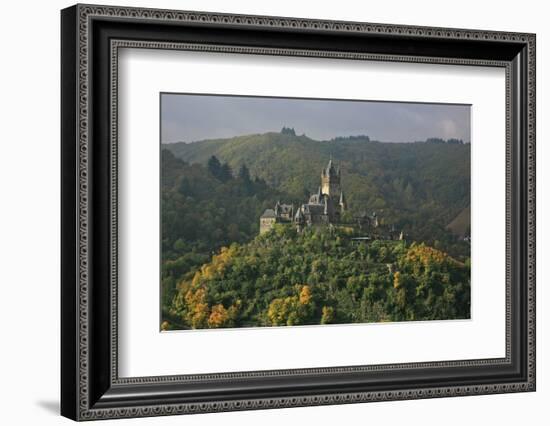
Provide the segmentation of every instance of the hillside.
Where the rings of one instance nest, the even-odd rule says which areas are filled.
[[[470,205],[464,209],[447,225],[447,229],[455,235],[459,237],[463,237],[469,235],[470,235],[471,220],[471,216]]]
[[[199,164],[190,164],[173,156],[170,151],[162,150],[161,155],[161,240],[163,305],[169,304],[174,294],[176,282],[189,273],[193,273],[199,266],[208,261],[212,253],[218,250],[222,246],[237,242],[245,242],[254,238],[259,232],[259,216],[268,207],[273,207],[277,200],[289,197],[270,187],[262,180],[251,178],[245,168],[234,172],[224,163],[209,169]]]
[[[470,146],[442,141],[394,144],[374,142],[365,137],[344,138],[320,142],[288,132],[283,132],[182,144],[163,145],[161,161],[162,279],[162,316],[164,329],[285,325],[466,318],[469,314],[469,244],[453,235],[467,226],[470,182]],[[277,226],[275,230],[259,237],[259,217],[266,208],[272,208],[277,200],[296,205],[305,202],[320,183],[320,172],[331,156],[342,172],[342,187],[352,214],[375,211],[383,224],[392,224],[405,232],[406,241],[375,241],[367,244],[350,240],[352,229],[313,229],[299,234],[291,227]]]
[[[245,244],[233,244],[220,250],[196,272],[179,282],[173,301],[164,314],[163,329],[238,327],[421,320],[470,318],[470,273],[468,264],[458,262],[444,253],[423,244],[409,244],[403,241],[376,241],[369,244],[353,242],[349,230],[314,228],[298,233],[290,226],[278,225],[272,231],[257,237]]]
[[[417,239],[435,243],[436,240],[452,240],[450,232],[445,228],[470,202],[470,145],[453,143],[381,143],[362,138],[341,138],[331,141],[315,141],[304,135],[298,136],[292,134],[271,132],[263,134],[188,143],[179,143],[162,145],[177,157],[191,163],[205,164],[213,154],[236,170],[245,163],[252,175],[265,180],[266,184],[294,199],[303,200],[318,188],[320,172],[331,155],[342,170],[342,184],[352,213],[376,210],[386,223],[392,223]]]

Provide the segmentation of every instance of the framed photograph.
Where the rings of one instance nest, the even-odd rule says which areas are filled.
[[[61,413],[69,419],[84,420],[535,391],[535,34],[101,6],[77,5],[61,11],[62,85],[62,368]]]

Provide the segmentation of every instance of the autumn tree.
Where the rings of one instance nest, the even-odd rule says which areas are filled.
[[[298,325],[307,323],[313,313],[314,307],[312,300],[310,287],[307,285],[303,285],[300,289],[298,294],[284,298],[279,298],[275,299],[270,303],[267,314],[270,325]]]

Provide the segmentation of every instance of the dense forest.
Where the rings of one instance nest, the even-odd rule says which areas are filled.
[[[250,241],[259,231],[258,219],[265,208],[272,206],[285,195],[271,188],[262,180],[258,178],[252,179],[245,165],[237,171],[236,176],[227,163],[221,164],[214,156],[206,167],[199,164],[189,164],[177,158],[168,150],[161,150],[161,241],[162,263],[161,267],[163,310],[171,303],[177,282],[183,276],[209,260],[211,256],[221,247],[232,243]]]
[[[367,136],[343,137],[327,141],[315,141],[304,135],[297,136],[292,132],[286,131],[188,143],[164,144],[175,156],[191,163],[205,164],[213,154],[236,171],[245,164],[252,175],[262,179],[271,187],[287,195],[292,199],[302,200],[317,189],[321,170],[331,155],[342,171],[342,184],[352,213],[377,211],[382,220],[404,230],[412,238],[434,244],[450,245],[454,240],[453,233],[462,236],[469,234],[469,214],[461,228],[452,228],[451,233],[446,227],[470,205],[470,145],[454,140],[430,139],[424,142],[408,143],[383,143],[370,140]]]
[[[304,324],[458,318],[469,316],[469,243],[458,238],[469,234],[470,146],[459,141],[435,139],[416,143],[380,143],[361,136],[319,142],[295,134],[292,128],[280,132],[226,139],[164,145],[161,151],[161,242],[162,316],[164,329]],[[348,200],[351,215],[376,211],[382,223],[393,224],[407,235],[406,241],[375,241],[368,244],[353,242],[354,229],[343,226],[298,233],[291,227],[278,226],[276,230],[259,237],[259,217],[266,208],[272,208],[277,201],[299,205],[318,187],[321,169],[331,155],[342,171],[342,186]]]
[[[352,240],[353,233],[351,229],[323,227],[309,229],[299,233],[291,226],[277,225],[271,232],[258,236],[246,244],[234,244],[223,248],[206,263],[192,274],[188,274],[177,286],[173,302],[167,312],[164,328],[208,328],[396,321],[470,318],[470,275],[469,262],[461,263],[440,251],[424,245],[402,241],[375,241],[369,244]]]

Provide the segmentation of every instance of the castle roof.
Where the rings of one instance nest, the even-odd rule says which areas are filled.
[[[322,194],[321,189],[321,187],[319,187],[318,192],[310,196],[308,204],[320,204],[324,203],[324,198],[327,196],[324,194]]]
[[[272,209],[266,209],[262,215],[261,214],[261,218],[276,218],[276,215],[274,210]]]
[[[314,215],[321,215],[325,214],[325,206],[322,204],[304,204],[302,207],[304,213]]]

